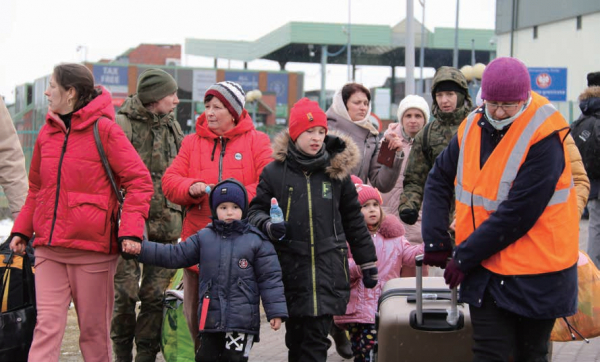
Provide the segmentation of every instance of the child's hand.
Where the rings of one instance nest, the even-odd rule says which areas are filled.
[[[139,255],[141,251],[142,244],[133,240],[128,239],[124,239],[122,242],[122,251],[125,253],[133,255]]]
[[[281,318],[274,318],[270,320],[270,322],[271,328],[275,331],[279,330],[281,326],[282,321]]]

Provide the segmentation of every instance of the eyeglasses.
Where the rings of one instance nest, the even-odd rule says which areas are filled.
[[[489,111],[493,112],[500,108],[505,112],[510,112],[516,110],[519,105],[519,103],[511,104],[498,104],[494,103],[486,102],[486,106],[489,110]]]

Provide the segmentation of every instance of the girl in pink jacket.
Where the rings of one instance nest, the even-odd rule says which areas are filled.
[[[372,361],[372,351],[377,341],[375,326],[375,317],[378,301],[384,285],[388,280],[399,277],[402,266],[415,266],[415,255],[423,253],[423,244],[411,245],[405,237],[405,230],[397,217],[393,215],[385,215],[381,207],[383,198],[377,189],[369,185],[365,185],[353,175],[352,179],[355,184],[365,221],[371,233],[376,248],[379,279],[376,287],[372,289],[366,289],[362,283],[362,273],[349,254],[349,262],[351,285],[351,293],[345,316],[334,316],[335,323],[342,328],[348,330],[355,362]]]

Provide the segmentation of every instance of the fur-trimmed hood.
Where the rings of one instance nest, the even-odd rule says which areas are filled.
[[[592,86],[585,89],[583,93],[579,97],[580,102],[579,106],[583,114],[588,116],[600,113],[600,86]]]
[[[388,239],[393,238],[400,237],[405,235],[405,229],[401,222],[395,215],[387,214],[384,219],[379,229],[379,233],[385,238]]]
[[[332,131],[327,134],[325,141],[326,150],[331,154],[330,165],[325,168],[325,173],[333,179],[341,180],[350,176],[352,170],[360,161],[359,151],[354,141],[347,135]],[[275,138],[272,145],[273,151],[273,157],[276,161],[283,162],[287,159],[289,150],[288,146],[291,139],[288,129],[279,133]]]
[[[581,101],[591,98],[600,98],[600,86],[591,86],[587,88],[580,94],[580,95],[578,99]]]

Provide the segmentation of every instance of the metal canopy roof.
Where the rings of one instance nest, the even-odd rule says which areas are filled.
[[[283,69],[286,62],[321,63],[322,45],[327,45],[329,55],[337,52],[347,44],[347,24],[296,22],[290,22],[254,41],[225,41],[189,38],[185,40],[185,54],[192,55],[246,61],[265,59],[277,61]],[[369,25],[351,24],[352,64],[357,65],[404,66],[405,42],[406,44],[405,19],[393,27],[382,25]],[[454,28],[435,28],[433,33],[427,30],[421,35],[421,24],[416,18],[414,22],[415,44],[415,63],[419,64],[419,52],[421,36],[425,36],[425,52],[424,63],[426,67],[438,68],[439,66],[452,64],[454,41]],[[468,29],[459,29],[459,67],[471,63],[471,38],[475,40],[474,46],[476,62],[488,63],[491,55],[496,49],[490,41],[494,36],[494,30]],[[328,56],[327,64],[347,64],[346,52],[342,51],[338,56]]]

